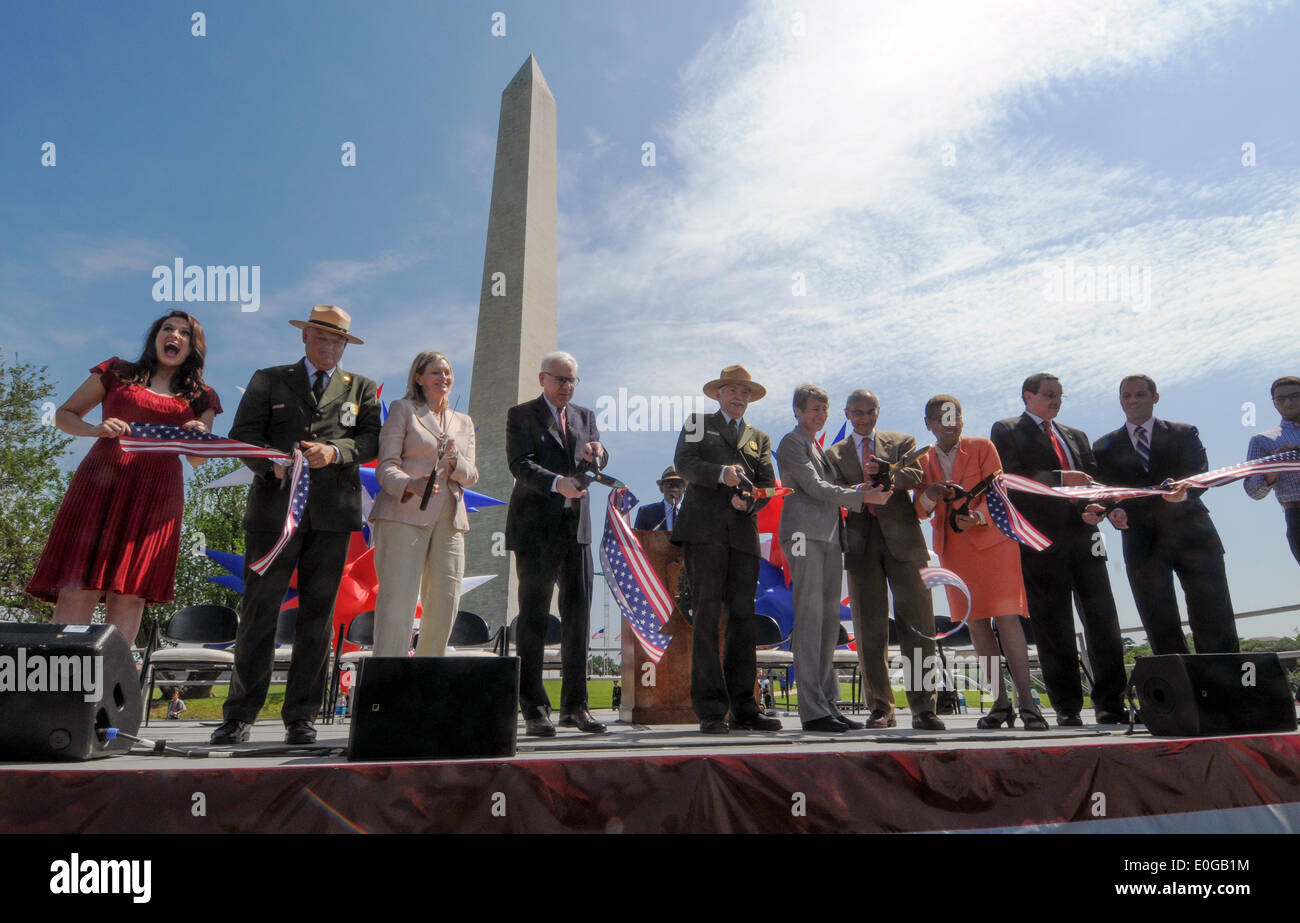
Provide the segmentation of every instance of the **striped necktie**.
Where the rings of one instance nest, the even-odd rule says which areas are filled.
[[[1145,470],[1149,471],[1150,465],[1150,447],[1145,427],[1145,425],[1136,428],[1135,433],[1136,439],[1135,448],[1142,461],[1142,465]]]

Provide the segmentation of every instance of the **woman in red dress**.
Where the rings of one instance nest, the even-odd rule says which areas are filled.
[[[91,375],[56,413],[55,424],[70,435],[99,437],[74,474],[27,592],[55,605],[54,624],[89,624],[97,603],[105,602],[108,623],[116,626],[130,644],[134,643],[145,605],[172,601],[183,508],[182,466],[177,455],[123,452],[116,440],[135,422],[167,423],[208,431],[221,407],[216,393],[202,382],[206,345],[200,321],[182,311],[173,311],[151,325],[141,357],[134,363],[112,358],[91,369]],[[104,422],[92,424],[82,418],[102,402]],[[204,459],[187,457],[197,467]]]
[[[958,502],[953,484],[968,490],[1002,467],[996,448],[989,439],[962,436],[961,404],[951,395],[937,395],[926,404],[926,425],[936,438],[935,447],[922,462],[924,478],[915,493],[915,507],[921,519],[933,517],[934,548],[944,568],[954,571],[966,582],[971,596],[968,628],[977,654],[982,657],[997,658],[1000,644],[1015,686],[1020,718],[1027,730],[1048,730],[1048,725],[1032,698],[1026,641],[1019,617],[1028,613],[1017,542],[1001,533],[992,522],[983,497],[971,504],[968,513],[955,516],[956,530],[949,518],[950,501]],[[976,723],[982,729],[1012,728],[1016,717],[999,675],[994,707]],[[950,607],[954,613],[961,611],[966,599],[951,586],[948,590]],[[997,638],[991,627],[996,622]]]

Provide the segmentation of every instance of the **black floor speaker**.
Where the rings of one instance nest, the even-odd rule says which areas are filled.
[[[1138,658],[1130,680],[1136,690],[1141,721],[1153,735],[1190,737],[1229,734],[1296,731],[1296,707],[1286,676],[1276,653],[1245,653],[1237,654],[1164,655]]]
[[[139,673],[125,639],[114,626],[0,623],[0,761],[82,760],[120,754],[131,748],[129,739],[101,740],[98,731],[109,726],[133,735],[138,731],[143,713]]]
[[[352,702],[348,754],[350,760],[453,759],[515,756],[516,745],[519,662],[517,657],[372,657],[362,660]]]

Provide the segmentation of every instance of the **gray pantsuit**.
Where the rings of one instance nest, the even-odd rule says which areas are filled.
[[[782,542],[782,548],[791,567],[795,619],[791,639],[791,650],[794,658],[800,720],[804,722],[838,714],[839,686],[833,660],[841,622],[841,603],[843,559],[839,543],[810,540],[802,544],[802,554],[796,554],[795,542]]]
[[[782,438],[777,455],[783,485],[796,491],[785,498],[778,537],[791,567],[795,619],[791,645],[799,691],[799,714],[804,723],[838,713],[839,689],[832,659],[840,626],[840,600],[843,574],[841,508],[862,509],[862,494],[857,489],[836,485],[837,473],[819,446],[798,429]]]

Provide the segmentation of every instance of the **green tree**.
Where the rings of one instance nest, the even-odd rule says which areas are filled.
[[[1300,650],[1300,628],[1298,628],[1295,635],[1274,640],[1248,639],[1242,639],[1240,643],[1242,652],[1248,653],[1263,652],[1280,652]],[[1289,684],[1293,690],[1300,689],[1300,664],[1295,661],[1291,661],[1288,666],[1284,663]]]
[[[25,588],[34,571],[70,479],[58,466],[73,439],[53,425],[55,386],[46,377],[47,368],[5,359],[0,353],[0,611],[17,620],[47,620],[54,608],[25,594]]]

